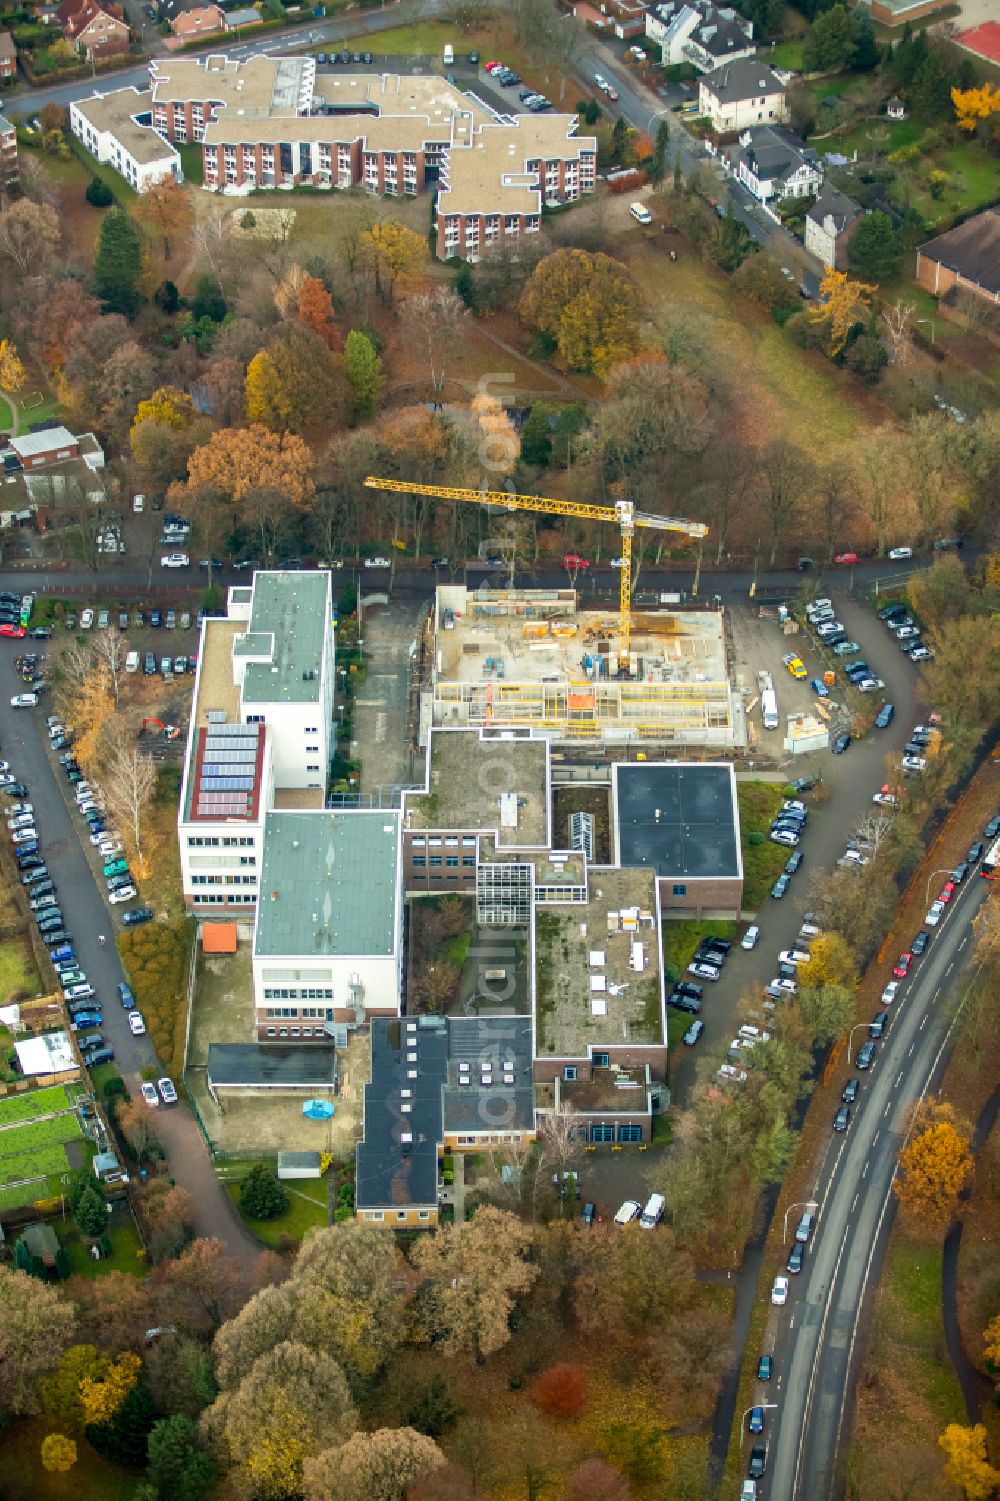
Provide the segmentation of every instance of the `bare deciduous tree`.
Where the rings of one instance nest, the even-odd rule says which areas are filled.
[[[155,762],[135,745],[120,739],[108,762],[105,788],[109,807],[123,828],[128,830],[128,839],[135,852],[136,864],[140,875],[145,874],[145,861],[142,849],[142,839],[144,816],[151,800],[156,783],[157,771]]]
[[[449,359],[457,347],[461,325],[468,316],[468,310],[462,301],[451,288],[440,286],[432,292],[418,294],[408,299],[401,309],[401,319],[410,336],[420,343],[427,356],[435,408],[440,408]]]
[[[99,663],[106,668],[114,704],[117,710],[119,699],[121,674],[127,651],[127,640],[117,628],[111,627],[103,632],[98,632],[93,642],[93,649]]]
[[[908,363],[912,349],[910,325],[916,310],[914,303],[904,303],[900,298],[891,306],[884,306],[881,317],[882,329],[888,345],[890,363],[900,365]]]

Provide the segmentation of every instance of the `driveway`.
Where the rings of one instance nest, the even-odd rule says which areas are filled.
[[[749,991],[759,998],[763,987],[775,976],[778,951],[792,947],[804,911],[808,909],[807,885],[813,871],[830,871],[844,850],[847,834],[872,807],[870,797],[884,781],[886,753],[900,751],[916,718],[917,672],[870,608],[837,591],[830,590],[838,616],[886,686],[886,697],[894,703],[897,713],[888,731],[873,730],[840,757],[824,752],[799,759],[786,758],[781,768],[789,778],[808,773],[821,773],[829,796],[824,803],[810,805],[808,825],[800,847],[805,859],[782,901],[767,899],[757,918],[762,931],[757,948],[747,954],[735,947],[719,981],[705,986],[703,1019],[707,1025],[700,1046],[677,1049],[671,1071],[672,1102],[683,1107],[697,1078],[702,1046],[713,1050],[735,1035],[741,998]],[[782,707],[782,693],[791,682],[780,661],[783,654],[793,648],[800,654],[811,676],[821,675],[822,665],[809,631],[787,639],[774,621],[759,626],[771,638],[772,670]]]
[[[148,1036],[134,1037],[118,1000],[117,986],[125,977],[114,942],[114,923],[103,895],[96,883],[82,843],[82,822],[69,808],[68,789],[47,744],[44,717],[50,710],[45,703],[37,710],[3,710],[2,755],[28,786],[43,855],[54,880],[79,961],[102,1001],[102,1032],[115,1051],[117,1067],[133,1095],[138,1093],[142,1067],[160,1067]],[[220,1238],[248,1273],[261,1247],[243,1229],[224,1189],[219,1184],[207,1148],[189,1108],[183,1102],[157,1111],[156,1130],[163,1143],[171,1176],[190,1193],[196,1209],[196,1234]],[[6,704],[21,685],[12,665],[20,644],[14,641],[0,642],[0,703]]]

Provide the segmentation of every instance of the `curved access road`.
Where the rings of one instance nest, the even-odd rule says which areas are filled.
[[[954,1008],[948,998],[971,953],[971,921],[992,888],[973,871],[958,892],[931,945],[892,1007],[889,1031],[878,1044],[873,1070],[859,1075],[863,1084],[846,1135],[831,1135],[830,1146],[811,1195],[819,1204],[816,1231],[801,1274],[792,1278],[787,1306],[773,1309],[775,1378],[765,1398],[777,1404],[768,1426],[766,1474],[757,1494],[775,1501],[821,1501],[836,1494],[836,1466],[844,1433],[869,1296],[878,1282],[892,1220],[892,1181],[910,1107],[932,1087],[947,1049]],[[852,1053],[865,1037],[860,1032],[852,1038]]]

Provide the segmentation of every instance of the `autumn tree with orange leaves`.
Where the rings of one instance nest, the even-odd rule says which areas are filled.
[[[341,339],[330,294],[320,279],[307,275],[300,286],[296,314],[297,318],[321,338],[328,348],[335,349]]]
[[[867,319],[877,290],[876,286],[849,279],[846,273],[829,270],[821,281],[819,301],[808,308],[807,315],[814,324],[827,326],[830,352],[833,356],[842,350],[853,328]]]
[[[188,459],[188,482],[172,484],[168,492],[169,503],[184,514],[197,517],[208,542],[228,534],[239,525],[249,526],[257,533],[263,556],[271,555],[286,506],[306,507],[314,495],[314,456],[304,441],[297,434],[272,432],[261,423],[244,428],[220,429]]]
[[[162,243],[164,260],[170,261],[172,246],[190,226],[192,221],[192,201],[190,195],[173,176],[168,176],[149,186],[137,199],[134,206],[134,214],[150,235],[159,237]]]
[[[639,292],[624,264],[603,254],[565,247],[544,258],[535,269],[521,296],[520,313],[525,324],[553,340],[560,355],[570,368],[603,376],[616,364],[635,354],[639,346]]]
[[[934,1104],[919,1111],[915,1119],[913,1139],[900,1153],[894,1189],[903,1216],[915,1227],[938,1233],[946,1228],[954,1216],[961,1193],[971,1179],[974,1169],[968,1136],[959,1130],[952,1107],[946,1104]]]

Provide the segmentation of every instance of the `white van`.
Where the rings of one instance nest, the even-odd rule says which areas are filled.
[[[125,669],[127,673],[134,673],[138,671],[140,660],[138,651],[133,650],[128,653],[126,658]]]
[[[664,1196],[654,1192],[649,1198],[641,1215],[640,1226],[644,1228],[653,1228],[658,1224],[664,1213],[665,1203]]]
[[[144,494],[140,493],[134,496],[133,501],[133,511],[137,514],[143,513],[144,509],[144,504],[145,498]]]
[[[615,1225],[625,1225],[630,1223],[641,1214],[641,1207],[638,1202],[631,1200],[626,1200],[616,1213],[614,1220]]]
[[[454,64],[454,49],[452,44],[445,44],[443,51],[443,61],[445,66],[450,66]]]
[[[652,223],[652,216],[647,208],[639,201],[630,204],[629,211],[632,217],[639,223],[643,225],[648,225]]]

